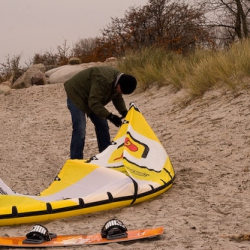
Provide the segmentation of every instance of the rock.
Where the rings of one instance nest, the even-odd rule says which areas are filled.
[[[0,95],[6,95],[10,94],[11,90],[12,89],[8,86],[4,84],[0,84]]]
[[[35,64],[33,65],[29,68],[31,71],[37,69],[41,71],[43,73],[45,73],[46,69],[45,65],[41,63],[39,64]]]
[[[117,61],[118,61],[116,57],[109,57],[111,58],[107,58],[104,63],[111,66],[116,66],[117,65]]]
[[[43,85],[47,84],[47,80],[45,76],[45,74],[40,71],[41,72],[36,73],[35,75],[31,77],[31,84],[34,85]]]
[[[80,58],[75,57],[71,57],[73,58],[70,58],[68,64],[71,65],[81,64],[82,63]]]
[[[11,88],[12,83],[10,82],[12,81],[5,81],[7,82],[2,82],[1,85],[5,85]]]
[[[48,83],[51,84],[59,83],[63,83],[79,72],[84,69],[82,65],[81,64],[79,65],[65,65],[45,72],[46,77],[48,77]]]
[[[48,83],[52,84],[59,83],[63,83],[72,77],[79,72],[90,67],[98,65],[102,65],[104,63],[98,62],[94,62],[96,63],[85,63],[77,65],[66,65],[56,68],[50,70],[45,72],[46,77],[48,77]]]
[[[117,62],[117,58],[113,57],[109,57],[111,58],[107,58],[105,61],[105,63],[110,62]]]
[[[33,65],[25,72],[13,83],[12,88],[17,89],[25,88],[29,87],[33,85],[34,81],[33,79],[33,83],[31,82],[32,77],[35,78],[39,75],[38,79],[44,79],[43,80],[43,84],[47,84],[47,82],[44,72],[45,74],[46,69],[44,65],[42,64],[36,64],[34,65]],[[42,81],[40,80],[40,83],[39,86],[42,82]],[[41,76],[42,75],[44,76]]]

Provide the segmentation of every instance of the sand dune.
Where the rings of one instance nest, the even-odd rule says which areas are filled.
[[[112,244],[101,246],[86,246],[67,249],[137,249],[141,250],[170,249],[218,249],[222,250],[239,249],[250,249],[250,241],[233,241],[220,235],[233,234],[250,232],[250,113],[250,90],[242,90],[234,94],[229,91],[221,90],[213,90],[206,93],[203,98],[192,101],[188,106],[183,106],[185,99],[185,91],[176,92],[170,87],[153,87],[142,93],[136,93],[130,96],[125,96],[126,103],[135,102],[162,143],[170,157],[176,173],[176,179],[172,188],[165,193],[152,200],[128,207],[92,214],[43,223],[50,231],[59,234],[92,233],[98,232],[106,221],[115,217],[123,221],[129,229],[158,226],[165,226],[165,233],[158,240],[146,240],[121,244]],[[10,95],[2,96],[0,102],[0,125],[1,129],[0,138],[0,177],[15,191],[25,194],[35,194],[48,187],[69,156],[69,147],[71,132],[71,126],[70,115],[66,106],[66,96],[62,84],[53,84],[12,91]],[[85,158],[95,155],[97,151],[97,145],[92,124],[88,122],[85,152]],[[29,230],[31,225],[12,226],[0,227],[0,235],[7,234],[11,236],[25,235]],[[112,138],[116,134],[117,128],[110,124]],[[114,111],[113,105],[108,105],[110,110]]]

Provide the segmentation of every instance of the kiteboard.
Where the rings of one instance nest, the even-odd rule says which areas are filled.
[[[58,235],[54,238],[49,241],[45,241],[41,243],[31,244],[27,244],[22,242],[27,238],[25,236],[15,237],[9,237],[5,236],[0,238],[0,247],[27,248],[34,248],[57,247],[73,246],[82,245],[93,245],[124,242],[156,237],[162,234],[164,230],[163,226],[156,228],[152,228],[132,230],[127,230],[127,236],[122,238],[112,239],[102,238],[100,233],[95,234],[77,235]]]

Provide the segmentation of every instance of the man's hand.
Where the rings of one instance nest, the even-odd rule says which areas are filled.
[[[128,112],[126,109],[125,111],[124,111],[121,113],[122,117],[122,119],[125,118]]]
[[[118,116],[111,113],[107,116],[107,118],[108,120],[113,123],[116,127],[120,127],[122,125],[122,121],[120,117],[118,117]]]

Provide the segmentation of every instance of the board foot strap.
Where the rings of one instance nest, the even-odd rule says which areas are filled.
[[[112,220],[107,221],[104,226],[103,226],[101,230],[101,234],[102,238],[106,238],[109,240],[113,239],[126,238],[127,236],[127,229],[125,225],[120,220],[116,219],[112,219]]]
[[[40,244],[46,241],[51,241],[52,238],[56,238],[57,236],[57,235],[53,233],[49,233],[48,229],[45,227],[41,225],[38,224],[33,226],[29,233],[26,234],[26,239],[21,243],[28,244]]]

